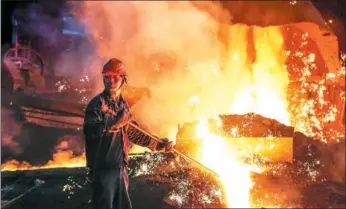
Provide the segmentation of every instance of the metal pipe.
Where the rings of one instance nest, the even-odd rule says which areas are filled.
[[[195,163],[201,167],[207,170],[217,176],[220,176],[216,172],[205,166],[196,160],[186,155],[175,149],[172,150],[172,151],[177,154]],[[149,133],[141,128],[135,124],[131,122],[127,123],[130,125],[139,131],[140,131],[145,134],[149,136],[153,139],[161,143],[162,143],[162,140],[155,136]]]

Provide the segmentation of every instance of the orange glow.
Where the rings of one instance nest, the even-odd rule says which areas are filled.
[[[247,74],[238,76],[243,80],[244,85],[240,85],[236,94],[231,103],[231,107],[230,112],[234,114],[245,114],[251,112],[256,113],[269,118],[273,118],[286,125],[290,125],[290,119],[288,111],[288,105],[286,92],[288,83],[288,75],[285,66],[286,57],[284,52],[283,45],[284,41],[280,30],[276,27],[266,27],[268,28],[253,27],[254,39],[254,55],[256,58],[253,62],[246,60],[242,63],[234,57],[249,57],[248,51],[242,50],[235,53],[232,48],[230,54],[233,54],[233,61],[230,57],[228,67],[234,67],[242,69],[241,71],[245,73],[248,68]],[[246,37],[248,30],[239,30],[237,36],[242,37]]]
[[[202,148],[200,154],[200,159],[201,163],[218,174],[222,181],[227,199],[226,201],[227,207],[236,208],[250,208],[250,190],[253,185],[250,174],[253,171],[259,172],[260,170],[254,166],[247,165],[238,160],[240,153],[232,149],[232,145],[229,144],[229,140],[220,136],[210,133],[208,129],[207,119],[201,119],[199,124],[196,129],[196,136],[202,140]]]
[[[39,166],[33,166],[30,164],[24,161],[23,162],[19,162],[16,160],[10,160],[6,162],[1,165],[1,171],[9,171],[26,170],[47,169],[52,168],[81,167],[85,167],[85,153],[80,156],[74,156],[72,151],[61,151],[59,152],[58,152],[53,155],[53,159],[48,161],[45,165]]]
[[[304,48],[311,43],[313,33],[294,34],[290,37],[283,36],[285,31],[299,26],[293,25],[262,27],[239,24],[220,24],[206,12],[196,8],[193,4],[201,4],[219,14],[225,12],[219,4],[211,2],[190,3],[192,1],[163,1],[151,2],[129,1],[81,1],[79,8],[83,14],[78,17],[88,29],[98,57],[105,59],[116,57],[124,61],[129,77],[129,82],[134,86],[145,86],[151,89],[151,97],[143,99],[134,106],[132,111],[138,121],[154,134],[175,140],[178,124],[194,121],[200,121],[195,133],[202,143],[201,153],[195,153],[201,163],[219,174],[223,184],[227,198],[227,207],[251,207],[250,192],[253,183],[250,176],[252,171],[260,172],[258,168],[245,164],[240,160],[241,154],[230,140],[209,131],[205,120],[223,114],[238,114],[255,113],[293,127],[306,135],[327,141],[325,124],[331,124],[336,120],[339,110],[328,91],[327,80],[345,77],[345,69],[319,77],[316,81],[312,81],[319,68],[325,68],[325,62],[318,53],[319,49],[313,52]],[[4,163],[1,170],[24,170],[45,168],[85,166],[85,155],[75,157],[70,150],[54,154],[53,159],[42,166],[32,166],[27,163],[13,160]],[[279,151],[263,152],[263,156],[269,153],[273,156],[281,154],[283,149],[291,149],[286,156],[293,158],[293,147],[292,142],[289,147],[281,143]],[[337,140],[345,135],[344,131],[339,133],[332,129],[328,129]],[[99,74],[103,65],[93,66],[91,74]],[[244,150],[253,150],[251,140],[243,140],[250,146],[244,145]],[[297,49],[294,53],[288,49],[288,38]],[[133,147],[132,152],[141,152],[148,149]],[[298,72],[296,79],[288,71]],[[95,89],[103,86],[101,78]],[[264,142],[261,146],[268,146],[267,139],[263,137]],[[226,15],[222,23],[231,19]],[[219,34],[220,28],[228,33]],[[344,88],[337,97],[345,94]],[[231,132],[236,136],[236,129]],[[336,85],[337,81],[329,81]],[[317,35],[323,34],[319,30]],[[287,158],[278,158],[279,161]],[[322,38],[317,37],[316,42]]]

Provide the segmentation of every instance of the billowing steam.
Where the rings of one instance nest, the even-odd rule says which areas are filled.
[[[246,112],[252,111],[268,117],[274,117],[281,122],[288,124],[290,119],[284,112],[288,114],[286,92],[288,81],[287,69],[284,68],[286,56],[282,34],[274,27],[260,28],[237,24],[228,29],[231,37],[226,37],[228,44],[232,47],[226,48],[220,34],[220,22],[227,23],[231,17],[217,2],[190,2],[186,1],[150,2],[128,2],[114,1],[96,2],[86,1],[71,4],[76,8],[76,16],[86,27],[100,60],[105,60],[116,56],[124,61],[128,71],[130,84],[134,86],[145,86],[150,88],[152,92],[152,98],[141,100],[133,109],[135,116],[155,134],[175,139],[177,125],[189,121],[198,120],[202,117],[212,117],[216,115],[232,111],[239,113],[238,109],[242,109]],[[253,105],[253,92],[262,103],[256,104],[259,109],[243,108]],[[92,74],[99,74],[102,65],[92,69]],[[248,39],[249,30],[253,30],[254,40]],[[224,55],[229,57],[225,63]],[[102,87],[101,79],[98,87]],[[252,44],[254,49],[248,49]],[[243,98],[237,98],[240,93]],[[233,103],[236,98],[238,103]]]
[[[79,2],[68,2],[70,11],[85,28],[87,37],[79,38],[67,38],[61,34],[61,15],[51,16],[46,15],[46,7],[37,6],[17,10],[18,17],[31,17],[23,26],[25,31],[37,35],[40,39],[37,43],[43,44],[41,52],[43,55],[47,50],[54,55],[50,63],[57,75],[79,75],[85,68],[92,76],[99,76],[103,65],[109,58],[116,57],[124,61],[128,72],[130,86],[150,87],[152,97],[139,101],[132,110],[138,121],[156,135],[175,139],[178,124],[226,113],[242,113],[255,112],[263,116],[276,119],[285,124],[294,125],[289,123],[286,92],[288,81],[286,58],[291,55],[284,49],[286,38],[282,36],[279,27],[261,27],[238,24],[225,27],[228,35],[222,36],[222,23],[230,23],[231,15],[218,2],[206,1],[159,1],[153,2],[131,1],[81,1]],[[344,161],[339,161],[339,153],[344,154],[344,149],[331,149],[325,156],[333,155],[333,165],[342,165],[335,168],[325,168],[329,171],[338,170],[333,178],[344,180],[338,175],[340,170],[344,172]],[[74,150],[78,153],[82,152],[78,140],[62,138],[54,149],[58,151]],[[297,51],[295,56],[296,60],[313,60],[309,63],[315,65],[315,55],[308,50],[308,57],[303,57],[303,52]],[[297,107],[297,112],[302,113],[302,118],[306,118],[311,109],[310,101],[306,101],[303,111]],[[2,144],[20,152],[14,141],[2,137]],[[310,75],[310,64],[294,70]],[[95,88],[103,88],[101,77]],[[307,41],[303,39],[300,44],[305,47]],[[18,129],[18,126],[1,129]],[[309,36],[304,32],[303,37]]]
[[[128,70],[130,84],[136,86],[147,86],[152,90],[152,98],[140,101],[133,110],[138,119],[152,131],[160,135],[167,135],[174,140],[177,124],[198,119],[202,116],[210,117],[222,112],[227,112],[235,89],[228,89],[229,83],[237,83],[240,79],[236,77],[225,76],[221,71],[221,63],[223,46],[218,38],[218,23],[210,14],[217,14],[216,18],[223,18],[226,23],[229,17],[218,3],[210,2],[190,2],[186,1],[172,2],[95,2],[87,1],[75,4],[81,11],[77,16],[86,26],[95,44],[97,52],[101,59],[117,57],[124,61]],[[194,95],[202,106],[189,102]],[[209,13],[200,10],[194,4],[209,9]],[[92,69],[98,73],[101,69]],[[228,97],[222,97],[218,95],[228,95]]]
[[[85,24],[97,50],[97,54],[103,59],[117,56],[125,62],[128,70],[131,85],[149,87],[152,92],[152,97],[146,100],[142,100],[133,110],[138,119],[159,135],[164,135],[175,138],[177,124],[197,120],[203,117],[213,117],[219,114],[230,113],[256,112],[266,116],[275,115],[278,120],[287,124],[289,119],[287,116],[285,92],[288,79],[286,71],[283,67],[285,60],[282,35],[276,28],[253,28],[253,34],[257,37],[253,49],[247,37],[249,33],[250,27],[243,25],[225,26],[231,37],[222,37],[220,29],[222,23],[229,23],[231,15],[226,12],[218,2],[190,2],[186,1],[170,2],[95,2],[87,1],[76,4],[81,12],[77,13],[79,20]],[[269,106],[253,101],[253,94],[257,95],[261,101],[273,100],[271,103],[278,109],[272,109],[270,115],[266,115]],[[224,39],[229,42],[230,48],[226,48]],[[273,92],[273,85],[279,91]],[[254,110],[251,106],[258,106]]]

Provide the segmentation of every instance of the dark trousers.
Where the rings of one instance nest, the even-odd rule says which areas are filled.
[[[95,170],[94,176],[92,184],[92,201],[93,209],[132,209],[132,207],[128,192],[128,181],[129,183],[128,175],[126,167],[122,166],[122,167],[118,169],[106,170]]]

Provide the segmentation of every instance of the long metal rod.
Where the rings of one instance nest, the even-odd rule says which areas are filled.
[[[196,160],[186,155],[175,149],[172,150],[172,151],[177,154],[195,163],[201,167],[207,170],[217,176],[220,176],[216,172],[205,166]],[[159,138],[149,133],[141,128],[135,124],[131,122],[128,123],[128,124],[145,134],[149,136],[155,140],[159,142],[163,142]]]
[[[46,182],[39,182],[38,184],[36,179],[35,184],[36,185],[34,185],[23,193],[17,196],[11,200],[1,205],[1,208],[4,208],[8,206],[16,201],[30,192],[35,189],[39,187]]]
[[[20,177],[12,184],[12,190],[15,186],[19,181],[19,179],[20,181],[22,177]],[[7,192],[11,190],[11,189],[7,189],[9,190],[5,190],[5,192],[1,194],[1,199],[4,197]]]

